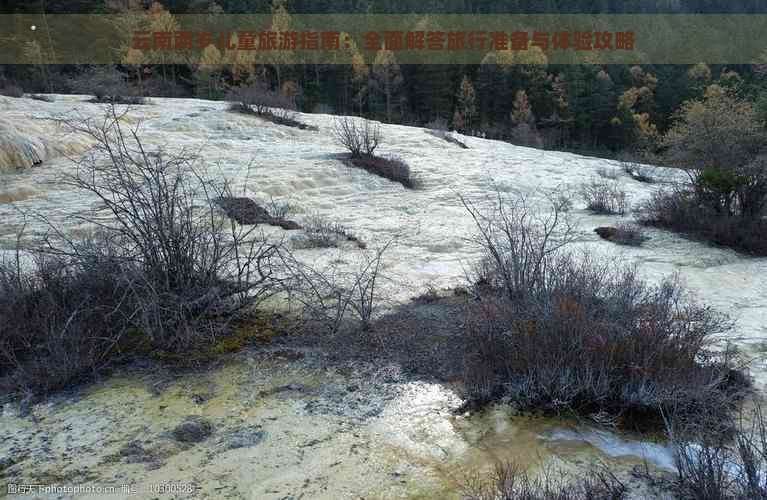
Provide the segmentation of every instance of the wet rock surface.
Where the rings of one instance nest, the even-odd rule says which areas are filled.
[[[0,444],[0,454],[6,467],[0,474],[8,483],[55,482],[62,484],[156,484],[170,481],[193,486],[190,498],[254,498],[272,500],[287,498],[338,499],[376,496],[382,492],[397,498],[413,497],[459,499],[454,479],[477,469],[491,469],[495,460],[555,460],[569,468],[601,456],[592,444],[580,445],[570,439],[553,439],[545,432],[551,421],[515,419],[510,411],[502,408],[467,418],[453,415],[462,402],[456,393],[443,384],[423,381],[390,359],[337,361],[325,350],[316,347],[278,346],[239,353],[221,366],[204,371],[178,374],[174,378],[152,366],[132,367],[86,389],[76,397],[35,404],[29,409],[38,421],[5,410],[0,420],[7,437]],[[282,357],[278,352],[301,352],[301,356]],[[206,395],[195,402],[194,394]],[[36,460],[24,460],[25,453]]]
[[[244,448],[256,446],[266,438],[266,432],[259,426],[241,428],[233,432],[227,437],[226,446],[230,449]]]
[[[614,227],[599,227],[594,229],[595,233],[602,238],[609,241],[614,239],[618,233],[618,229]]]
[[[213,425],[205,418],[198,416],[189,416],[186,420],[173,429],[172,434],[175,440],[184,443],[198,443],[208,438],[213,432]]]

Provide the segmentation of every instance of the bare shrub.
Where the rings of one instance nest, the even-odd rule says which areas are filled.
[[[94,96],[93,102],[137,105],[146,103],[145,98],[138,94],[137,90],[129,85],[124,74],[111,65],[99,65],[88,67],[71,78],[69,82],[70,89],[76,93],[90,94]]]
[[[298,303],[301,308],[301,313],[307,321],[318,322],[326,326],[331,333],[337,333],[351,314],[364,329],[368,329],[379,306],[380,299],[379,286],[382,279],[382,257],[392,242],[388,243],[376,250],[364,252],[355,269],[350,271],[342,269],[338,263],[334,262],[323,268],[314,267],[303,263],[290,255],[286,255],[286,262],[292,280],[287,288],[292,303]]]
[[[78,217],[99,228],[103,236],[98,247],[83,247],[60,232],[47,240],[47,252],[79,261],[87,260],[105,248],[113,252],[118,269],[127,269],[136,274],[131,286],[131,297],[138,311],[131,321],[158,348],[173,351],[184,350],[199,342],[214,339],[239,312],[257,305],[279,291],[279,281],[276,267],[280,245],[268,241],[252,228],[245,228],[216,214],[216,200],[230,195],[228,183],[207,177],[194,156],[183,152],[167,155],[162,151],[146,151],[135,130],[125,131],[120,122],[121,117],[112,105],[104,121],[78,120],[62,120],[65,126],[91,137],[95,142],[94,148],[77,162],[77,172],[63,182],[95,197],[108,217],[95,215]]]
[[[364,156],[372,156],[375,150],[378,146],[382,138],[380,126],[376,123],[366,120],[356,120],[350,117],[338,117],[334,119],[334,127],[333,132],[335,139],[351,153],[352,158],[360,158]]]
[[[548,212],[536,210],[525,196],[509,198],[498,192],[495,207],[487,214],[461,196],[461,201],[474,220],[478,230],[474,240],[482,248],[486,250],[486,256],[475,269],[475,274],[469,279],[476,284],[502,290],[512,299],[546,285],[553,258],[575,239],[575,226],[567,210],[569,198],[557,192],[548,197]]]
[[[405,187],[413,189],[420,187],[420,182],[411,172],[410,168],[404,160],[397,156],[380,157],[373,155],[382,138],[380,125],[368,120],[359,121],[349,117],[337,117],[334,121],[334,128],[333,132],[335,139],[349,151],[349,156],[347,163],[393,181],[401,183]]]
[[[116,273],[108,255],[96,256],[88,261],[35,254],[31,264],[23,266],[17,254],[16,261],[0,261],[0,390],[27,393],[48,392],[92,376],[119,357],[128,329],[128,320],[133,311],[129,303],[130,277],[122,272]]]
[[[474,205],[464,202],[477,225],[477,241],[485,254],[471,279],[478,302],[468,308],[467,333],[474,344],[467,356],[467,389],[479,388],[479,394],[469,396],[479,404],[505,396],[525,407],[555,412],[572,411],[584,415],[612,415],[621,426],[662,426],[662,412],[676,411],[690,416],[705,412],[726,422],[732,402],[741,393],[730,383],[734,357],[729,349],[719,350],[715,339],[732,327],[727,317],[691,300],[678,280],[669,278],[654,286],[640,280],[634,267],[570,252],[565,246],[573,239],[572,227],[556,204],[544,215],[519,198],[510,200],[499,195],[498,204],[489,215],[483,215]]]
[[[618,183],[614,181],[602,180],[595,179],[581,187],[581,192],[582,198],[586,203],[588,209],[600,214],[623,215],[627,211],[629,200],[627,193],[619,187]]]
[[[435,303],[439,301],[441,297],[439,290],[431,284],[427,284],[425,291],[411,298],[411,301],[418,304],[430,304]]]
[[[605,179],[612,180],[617,180],[619,176],[619,172],[614,168],[603,167],[599,167],[596,172],[601,177]]]
[[[469,500],[619,500],[626,497],[627,488],[616,476],[605,467],[592,467],[576,478],[566,472],[555,470],[550,467],[545,468],[539,475],[533,475],[514,463],[505,463],[496,465],[494,474],[489,477],[477,477],[469,480],[462,486],[462,498]]]
[[[669,438],[674,448],[677,473],[675,484],[676,493],[681,497],[699,500],[719,499],[726,500],[767,499],[767,426],[761,407],[757,406],[751,413],[742,419],[732,434],[713,434],[703,427],[688,421],[682,425],[669,421]]]
[[[697,239],[732,248],[750,254],[760,256],[767,255],[767,221],[763,218],[747,218],[724,214],[699,201],[698,196],[693,189],[682,187],[675,187],[654,192],[651,197],[640,204],[636,209],[638,220],[643,224],[668,229],[685,234]]]
[[[254,84],[231,88],[226,95],[226,100],[230,102],[229,110],[232,111],[257,115],[274,123],[298,128],[316,130],[316,127],[309,126],[297,120],[295,100],[269,88],[268,84],[259,81]]]
[[[271,109],[288,105],[288,101],[280,98],[279,94],[271,90],[267,83],[259,81],[251,85],[236,87],[229,90],[226,96],[226,100],[247,110],[259,115],[266,115],[272,113]]]
[[[271,196],[269,202],[265,204],[265,208],[271,218],[279,220],[284,220],[295,211],[295,207],[290,202],[277,200],[272,197]]]
[[[621,162],[621,169],[627,174],[635,180],[639,182],[651,184],[657,182],[654,177],[650,168],[634,161],[630,161],[626,160]]]
[[[639,246],[648,239],[641,226],[633,223],[621,223],[616,226],[617,232],[613,240],[615,242],[619,244],[631,246]]]
[[[299,240],[299,246],[303,248],[329,248],[336,247],[343,241],[348,241],[353,242],[361,248],[365,248],[365,244],[347,228],[337,222],[331,221],[319,215],[314,215],[307,218],[303,225],[304,233],[304,238]]]
[[[5,81],[0,81],[0,95],[8,97],[19,98],[23,97],[24,93],[23,89],[19,86],[17,84]]]
[[[442,132],[447,132],[448,128],[448,124],[447,120],[441,117],[437,117],[431,121],[426,124],[426,128],[430,130],[436,134]]]

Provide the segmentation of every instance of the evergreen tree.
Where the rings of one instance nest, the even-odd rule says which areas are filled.
[[[378,94],[383,96],[385,105],[385,114],[387,122],[392,122],[395,109],[399,107],[398,104],[399,91],[403,82],[402,72],[393,52],[388,50],[381,50],[376,56],[372,70],[372,86]]]
[[[457,105],[454,117],[454,124],[457,129],[472,130],[477,112],[476,94],[472,83],[468,76],[464,75],[460,85],[457,97]]]

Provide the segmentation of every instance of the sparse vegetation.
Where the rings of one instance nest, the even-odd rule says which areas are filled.
[[[423,304],[429,304],[438,302],[440,298],[440,293],[433,285],[429,284],[424,292],[412,298],[411,300],[416,303]]]
[[[467,358],[466,386],[470,397],[478,405],[505,396],[524,407],[557,413],[572,412],[612,419],[617,426],[649,428],[662,426],[662,415],[674,410],[679,415],[714,415],[723,422],[727,421],[740,387],[733,382],[734,356],[728,349],[715,349],[717,336],[731,328],[728,318],[691,300],[678,280],[669,278],[654,286],[640,280],[634,267],[607,262],[568,250],[574,236],[572,223],[556,201],[544,213],[537,210],[524,199],[507,199],[500,195],[493,211],[486,214],[464,199],[464,204],[477,224],[477,242],[486,254],[471,278],[478,301],[468,312],[467,333],[475,344]]]
[[[427,123],[426,128],[428,129],[429,133],[452,144],[454,144],[463,149],[468,149],[467,145],[453,136],[448,130],[447,120],[439,118]]]
[[[369,328],[381,301],[380,286],[382,279],[382,257],[391,244],[391,241],[378,249],[361,253],[355,270],[343,271],[334,261],[323,268],[308,265],[290,256],[286,259],[291,278],[289,287],[291,299],[301,307],[301,314],[306,321],[323,326],[331,333],[338,333],[346,323],[350,312],[357,320],[359,325],[365,330]]]
[[[617,169],[610,167],[599,167],[597,170],[597,174],[602,178],[615,181],[619,178],[619,173]]]
[[[628,208],[629,202],[629,198],[626,192],[622,190],[617,182],[612,180],[603,180],[595,179],[581,187],[581,192],[582,198],[586,203],[588,209],[598,214],[621,215],[625,214]]]
[[[0,80],[0,95],[8,97],[19,98],[24,97],[24,92],[22,88],[16,84],[5,81]]]
[[[273,219],[282,220],[287,219],[290,214],[294,212],[295,208],[290,202],[277,200],[272,197],[271,196],[269,202],[265,204],[265,208],[267,212]]]
[[[95,216],[81,215],[82,220],[98,228],[98,232],[85,239],[73,239],[51,226],[52,233],[34,253],[36,265],[29,269],[21,265],[3,266],[0,278],[0,323],[3,327],[2,376],[6,383],[23,389],[44,390],[64,386],[82,374],[108,364],[113,353],[139,346],[157,352],[180,353],[211,343],[228,334],[230,324],[281,290],[280,243],[269,242],[252,228],[246,229],[215,214],[216,200],[228,196],[228,183],[207,178],[193,156],[146,151],[135,132],[124,130],[114,106],[110,107],[104,122],[62,120],[62,124],[94,139],[94,149],[77,162],[77,173],[65,179],[67,184],[98,199],[111,217],[108,222]],[[50,372],[60,376],[47,382]]]
[[[129,343],[135,342],[135,332],[129,329],[130,317],[136,311],[126,304],[133,277],[126,269],[117,270],[108,249],[102,249],[101,255],[92,253],[80,259],[36,254],[31,263],[23,262],[18,252],[16,261],[0,261],[0,372],[0,389],[28,393],[45,392],[62,388],[92,375],[119,358]]]
[[[379,124],[366,120],[359,120],[349,117],[339,117],[334,120],[334,136],[337,141],[348,150],[351,155],[352,159],[358,159],[366,157],[373,157],[375,151],[382,139],[381,129]]]
[[[94,95],[92,102],[103,103],[139,105],[146,104],[146,99],[140,95],[137,88],[130,86],[124,75],[113,66],[97,66],[90,66],[70,79],[69,85],[73,92]]]
[[[226,100],[230,102],[229,110],[235,112],[253,114],[277,124],[293,127],[305,130],[316,130],[318,129],[296,120],[296,109],[294,100],[268,88],[262,81],[251,85],[232,88],[226,95]]]
[[[656,180],[653,176],[649,168],[637,162],[631,161],[621,161],[621,167],[623,171],[636,181],[644,183],[652,184],[656,182]]]
[[[330,248],[339,246],[340,243],[344,241],[352,242],[362,249],[366,248],[365,243],[356,236],[347,228],[337,222],[331,221],[319,215],[312,215],[306,219],[303,225],[304,233],[304,237],[296,241],[299,247],[306,248]]]
[[[664,137],[665,161],[684,170],[689,176],[690,184],[658,192],[642,206],[640,220],[645,223],[685,233],[695,237],[757,255],[767,255],[767,219],[767,159],[764,148],[767,134],[752,104],[732,93],[717,86],[710,86],[703,99],[687,101],[676,116],[676,122]]]
[[[760,407],[756,406],[753,411],[749,412],[732,432],[720,433],[711,433],[707,427],[695,422],[686,421],[681,424],[669,422],[669,438],[674,448],[677,473],[669,488],[677,497],[698,500],[759,500],[767,499],[767,425]]]
[[[620,500],[626,497],[628,489],[614,474],[604,467],[593,467],[577,478],[562,471],[546,468],[538,475],[533,475],[514,463],[497,464],[494,474],[489,477],[478,477],[468,480],[462,489],[463,499],[468,500]]]
[[[700,202],[698,196],[693,190],[681,186],[655,191],[650,198],[639,205],[636,210],[638,220],[643,224],[672,230],[701,240],[728,247],[750,254],[762,256],[767,255],[767,221],[764,217],[760,218],[743,217],[726,215]]]
[[[345,160],[349,164],[390,180],[400,183],[407,188],[415,189],[421,185],[403,159],[397,156],[382,157],[373,155],[382,138],[379,125],[366,120],[361,123],[350,117],[339,117],[334,120],[334,138],[349,151],[349,157]]]

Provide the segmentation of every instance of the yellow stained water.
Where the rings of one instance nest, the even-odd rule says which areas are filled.
[[[152,373],[118,375],[88,389],[77,399],[35,407],[36,426],[14,415],[9,405],[0,420],[0,424],[10,437],[0,445],[0,456],[18,445],[31,455],[11,470],[14,482],[52,480],[71,483],[110,484],[127,481],[140,484],[174,481],[199,485],[196,496],[214,498],[218,491],[227,491],[233,498],[276,499],[303,493],[309,498],[457,498],[462,484],[475,472],[490,472],[496,463],[509,461],[534,468],[553,461],[565,471],[598,459],[609,459],[609,455],[586,441],[549,439],[545,436],[558,429],[566,429],[559,420],[511,416],[510,408],[500,407],[468,417],[452,415],[461,402],[450,389],[437,385],[397,378],[387,382],[378,382],[379,368],[369,366],[341,369],[322,368],[319,364],[284,360],[259,353],[245,353],[228,363],[207,372],[183,375],[170,380]],[[180,446],[168,433],[188,415],[200,415],[214,423],[214,435],[192,447]],[[225,445],[232,432],[257,427],[266,437],[253,447],[230,449]],[[148,462],[131,462],[119,457],[121,448],[135,439],[159,461],[150,467]],[[640,456],[616,457],[628,464],[641,462]],[[347,388],[351,382],[359,387],[352,393]]]

